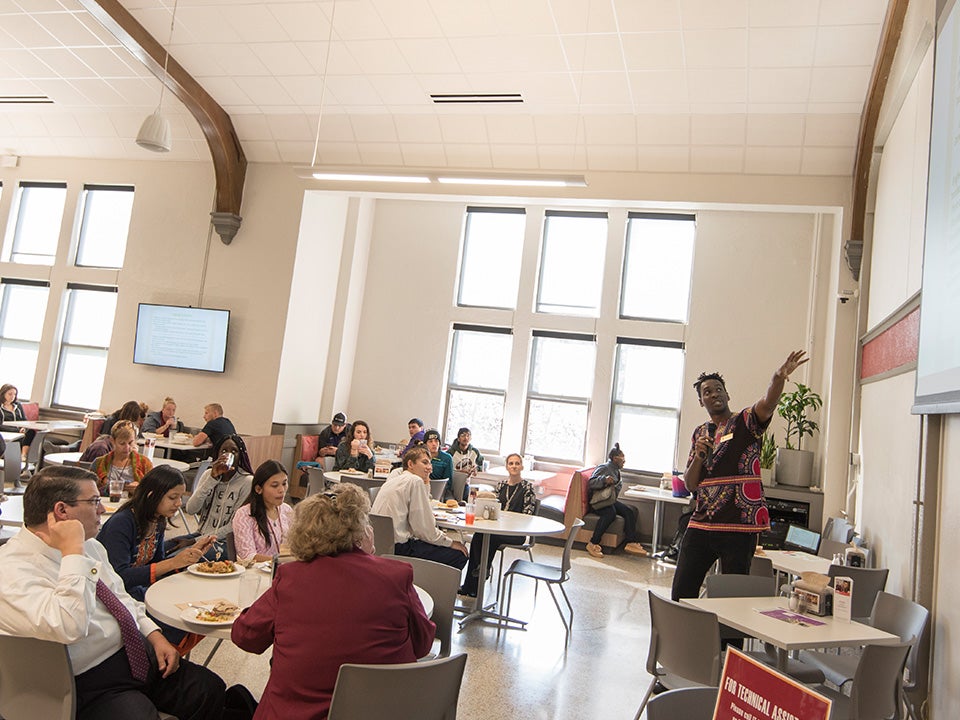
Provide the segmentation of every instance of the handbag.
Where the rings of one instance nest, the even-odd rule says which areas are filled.
[[[592,492],[589,503],[592,509],[597,510],[611,506],[616,502],[617,496],[614,485],[609,485]]]

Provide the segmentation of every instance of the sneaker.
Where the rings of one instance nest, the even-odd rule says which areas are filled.
[[[603,553],[602,549],[600,545],[589,542],[586,545],[586,550],[592,557],[599,558],[603,558]]]
[[[457,594],[461,596],[475,598],[477,597],[477,591],[472,589],[472,591],[465,586],[460,586],[458,589]]]
[[[624,547],[624,551],[629,554],[640,556],[647,556],[648,553],[644,547],[639,543],[634,542],[632,543],[627,543]]]

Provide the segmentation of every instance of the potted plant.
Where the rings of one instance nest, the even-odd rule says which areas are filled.
[[[777,448],[774,436],[771,432],[765,431],[762,437],[759,457],[760,469],[760,474],[763,486],[771,486],[773,483],[773,472],[777,454]]]
[[[811,483],[814,457],[813,452],[801,449],[803,438],[819,431],[819,425],[808,417],[822,407],[822,398],[803,383],[795,383],[796,389],[792,392],[782,394],[777,405],[777,412],[786,422],[785,446],[777,449],[776,474],[778,484],[784,484],[805,487],[809,487]]]

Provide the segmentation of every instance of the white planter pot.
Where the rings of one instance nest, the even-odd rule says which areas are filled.
[[[795,450],[784,448],[777,448],[776,479],[778,485],[785,485],[801,487],[810,487],[812,479],[814,455],[813,451]]]
[[[770,487],[774,485],[774,468],[767,469],[761,468],[760,473],[762,484],[767,487]]]

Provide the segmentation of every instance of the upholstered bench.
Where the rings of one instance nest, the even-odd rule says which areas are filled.
[[[589,510],[588,501],[589,496],[588,482],[595,468],[591,467],[575,471],[571,477],[564,507],[564,523],[569,528],[578,517],[583,519],[584,525],[578,531],[576,541],[585,543],[590,541],[599,516]],[[606,547],[615,548],[625,540],[624,523],[623,517],[617,516],[602,537],[600,545]]]

